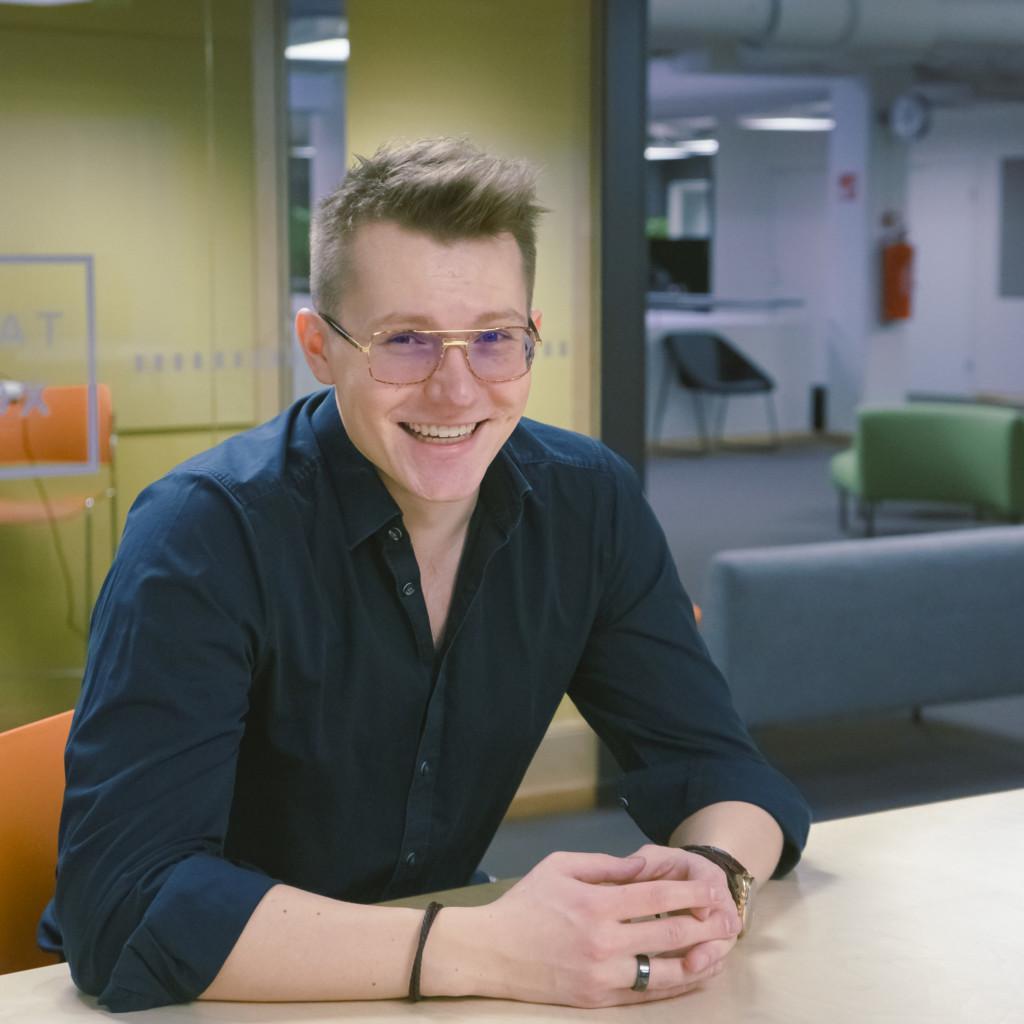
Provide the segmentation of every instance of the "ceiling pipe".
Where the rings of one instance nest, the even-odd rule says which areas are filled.
[[[940,41],[965,44],[1015,46],[1024,44],[1024,4],[1017,0],[998,2],[988,0],[988,2],[974,2],[940,3],[937,10],[940,20],[938,31]]]
[[[705,0],[701,2],[682,2],[678,0],[649,0],[649,25],[651,35],[659,44],[664,36],[671,45],[685,45],[686,39],[692,44],[695,34],[748,41],[764,36],[770,28],[772,17],[772,0]]]
[[[775,0],[769,4],[773,13],[768,30],[760,39],[751,41],[760,46],[811,47],[833,47],[841,45],[849,36],[856,22],[856,0],[826,0],[820,3],[813,0]]]
[[[1024,44],[1024,4],[1018,0],[649,0],[651,37],[658,46],[686,47],[710,37],[732,40],[761,47],[927,50],[938,44],[963,44],[1001,47]]]

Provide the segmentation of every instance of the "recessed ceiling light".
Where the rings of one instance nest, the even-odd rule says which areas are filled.
[[[694,156],[703,155],[709,156],[715,154],[719,147],[716,139],[695,139],[673,144],[660,144],[650,145],[645,148],[644,155],[646,160],[660,160],[683,159]]]
[[[739,125],[744,128],[754,130],[797,131],[831,131],[835,126],[834,118],[827,117],[786,116],[749,116],[737,118]]]
[[[348,38],[340,37],[290,45],[285,48],[285,55],[288,60],[345,63],[350,57],[350,43]]]

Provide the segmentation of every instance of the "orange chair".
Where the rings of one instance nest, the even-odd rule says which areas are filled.
[[[59,818],[64,788],[63,754],[73,713],[68,711],[0,734],[0,862],[0,974],[57,963],[57,958],[40,950],[36,944],[36,928],[42,911],[54,892]]]
[[[46,387],[40,392],[45,411],[28,410],[18,401],[11,402],[0,417],[0,465],[36,465],[50,463],[85,463],[88,459],[88,389],[86,385]],[[48,498],[39,483],[39,499],[0,499],[0,526],[33,523],[51,523],[85,514],[84,618],[88,623],[93,594],[92,512],[97,499],[105,497],[109,501],[111,554],[117,548],[116,475],[114,457],[116,444],[110,389],[100,383],[97,387],[99,462],[109,468],[109,486],[100,492]]]

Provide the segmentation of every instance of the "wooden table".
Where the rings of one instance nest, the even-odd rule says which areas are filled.
[[[199,1003],[120,1015],[117,1020],[167,1024],[206,1022],[404,1022],[418,1018],[459,1021],[603,1022],[613,1021],[726,1024],[1024,1024],[1024,881],[1024,789],[834,821],[814,827],[804,860],[788,879],[768,884],[759,895],[755,928],[730,955],[728,969],[701,990],[676,999],[641,1006],[592,1011],[475,999],[337,1004],[261,1004]],[[52,1024],[99,1020],[94,1000],[79,995],[70,982],[65,965],[0,977],[0,1021]],[[502,883],[456,891],[463,903],[491,899]]]

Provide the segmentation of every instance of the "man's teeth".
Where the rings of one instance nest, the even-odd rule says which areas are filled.
[[[440,425],[408,423],[407,428],[412,432],[430,437],[447,438],[461,437],[472,433],[476,427],[475,423],[463,425]]]

